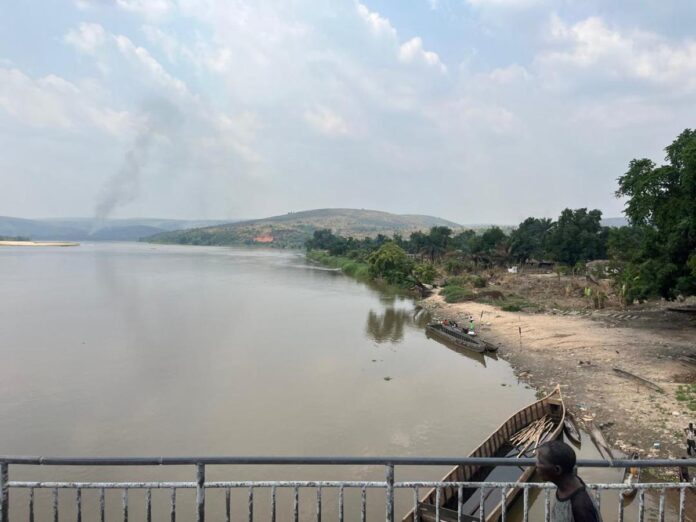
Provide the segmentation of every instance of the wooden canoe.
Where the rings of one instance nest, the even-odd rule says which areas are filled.
[[[510,439],[520,431],[546,416],[553,421],[553,426],[538,443],[557,439],[562,433],[566,413],[559,386],[552,393],[515,413],[496,430],[477,448],[468,456],[473,457],[502,457],[532,456],[527,452],[520,456],[520,449],[513,446]],[[460,465],[455,467],[443,478],[441,482],[465,482],[498,481],[523,483],[529,480],[535,470],[534,466],[526,467],[518,466],[485,468],[481,466],[469,465]],[[508,491],[503,501],[499,491],[488,490],[484,493],[480,488],[465,488],[463,500],[463,520],[478,520],[479,508],[482,494],[484,494],[485,522],[496,522],[502,510],[502,504],[509,505],[519,493],[519,488]],[[442,487],[440,497],[440,520],[445,522],[458,521],[458,487]],[[431,489],[421,499],[417,506],[420,520],[424,522],[435,522],[435,508],[437,500],[436,489]],[[415,512],[413,508],[402,520],[408,522],[415,522]]]
[[[462,356],[475,361],[486,367],[486,358],[490,358],[497,359],[497,355],[495,353],[491,352],[482,353],[473,351],[467,348],[465,348],[449,340],[438,334],[433,334],[427,328],[424,333],[428,339],[431,339]]]
[[[637,491],[632,485],[639,482],[641,473],[641,468],[637,467],[627,467],[624,473],[623,483],[626,485],[626,489],[621,490],[621,495],[625,498],[631,498],[635,495]],[[639,454],[637,452],[633,452],[630,457],[630,460],[635,460],[639,458]]]
[[[582,446],[581,445],[581,434],[575,418],[570,412],[566,412],[566,416],[564,422],[564,433],[570,441],[578,447]]]
[[[486,351],[496,351],[498,348],[474,336],[471,336],[459,329],[452,326],[445,326],[439,323],[431,323],[426,326],[426,331],[436,336],[451,342],[456,345],[478,353],[482,353]]]
[[[611,448],[604,437],[602,433],[596,425],[592,422],[586,425],[589,429],[590,436],[601,455],[603,459],[613,462],[614,456]]]

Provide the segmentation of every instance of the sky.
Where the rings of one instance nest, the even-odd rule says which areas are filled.
[[[529,216],[557,217],[563,208],[600,208],[606,217],[620,216],[624,202],[615,198],[616,182],[633,158],[647,157],[663,163],[664,149],[683,129],[696,127],[696,1],[678,0],[28,0],[0,5],[0,215],[24,217],[157,217],[195,219],[256,218],[315,208],[365,208],[405,214],[429,214],[462,223],[516,224]]]

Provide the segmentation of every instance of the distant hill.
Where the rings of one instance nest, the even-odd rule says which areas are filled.
[[[628,226],[628,220],[624,217],[613,217],[609,218],[603,218],[601,221],[601,225],[603,226],[615,228],[616,227]]]
[[[231,220],[224,221],[218,220],[178,220],[153,218],[115,219],[96,221],[90,218],[30,219],[7,217],[0,216],[0,236],[17,236],[28,237],[34,240],[106,241],[136,241],[142,238],[165,232],[204,226],[216,225],[233,222]]]
[[[421,215],[399,215],[371,210],[345,209],[320,209],[292,213],[268,218],[159,234],[147,239],[152,242],[203,245],[249,245],[260,244],[288,248],[302,247],[315,230],[330,228],[334,233],[345,236],[362,237],[400,233],[406,235],[418,230],[427,230],[434,226],[446,226],[454,229],[461,228],[459,224],[436,217]]]

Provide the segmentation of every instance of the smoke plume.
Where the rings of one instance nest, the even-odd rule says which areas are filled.
[[[144,169],[147,165],[156,138],[173,138],[176,130],[180,123],[180,113],[176,107],[164,100],[154,100],[145,105],[144,122],[135,138],[134,142],[124,156],[123,162],[119,170],[106,181],[102,189],[95,207],[95,224],[105,220],[119,207],[134,201],[139,196],[142,174]]]

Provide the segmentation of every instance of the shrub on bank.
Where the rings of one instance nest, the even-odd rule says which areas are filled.
[[[358,279],[365,279],[369,278],[369,268],[367,264],[356,260],[344,257],[334,256],[322,251],[315,250],[307,252],[307,258],[324,266],[332,268],[337,268],[349,275]]]
[[[467,301],[471,300],[475,297],[471,290],[459,286],[453,285],[449,285],[444,287],[442,291],[442,295],[447,303],[453,303]]]
[[[479,275],[476,275],[472,277],[472,282],[475,288],[485,288],[487,285],[487,279]]]
[[[469,284],[469,277],[465,275],[461,275],[455,276],[448,277],[446,281],[445,286],[451,286],[464,287]]]

